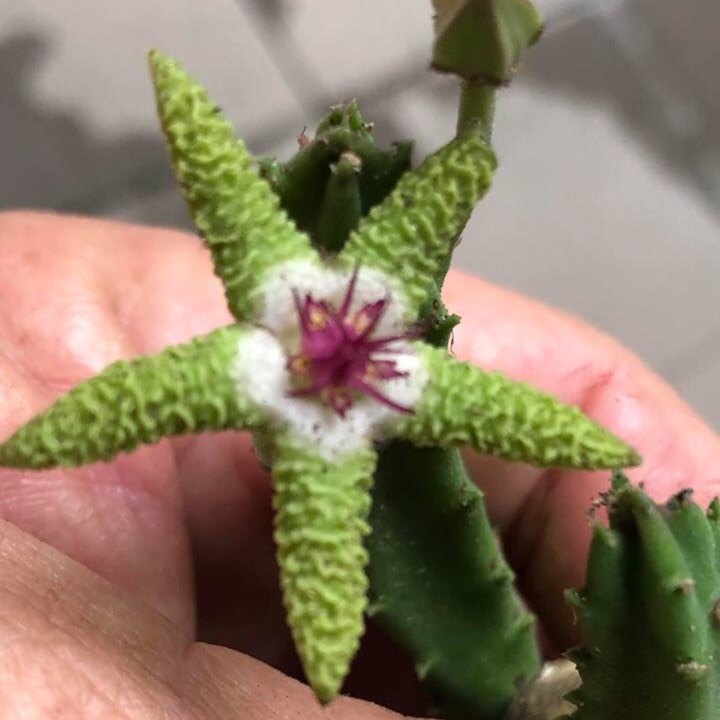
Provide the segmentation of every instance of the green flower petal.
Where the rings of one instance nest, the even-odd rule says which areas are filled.
[[[248,320],[253,317],[258,300],[257,293],[266,272],[277,264],[290,259],[312,259],[317,257],[306,235],[298,231],[279,206],[279,200],[266,181],[261,178],[250,155],[242,142],[235,139],[233,129],[203,88],[187,75],[175,61],[154,50],[150,55],[150,66],[156,93],[159,114],[178,178],[198,230],[211,251],[216,272],[224,284],[230,310],[238,320]]]
[[[35,417],[0,446],[0,466],[41,469],[59,466],[78,466],[112,458],[122,451],[131,451],[141,444],[155,443],[164,437],[207,430],[240,429],[261,426],[263,418],[248,400],[240,395],[232,377],[233,365],[244,330],[235,326],[219,330],[183,345],[172,347],[157,355],[116,362],[100,374],[82,383],[60,398],[46,411]]]
[[[359,264],[381,270],[401,283],[409,306],[407,315],[416,317],[436,276],[447,268],[452,251],[477,202],[489,188],[496,162],[492,151],[474,127],[426,159],[416,170],[406,173],[393,191],[381,204],[372,209],[349,239],[340,257],[351,266]]]
[[[363,612],[366,606],[367,581],[365,571],[368,558],[363,541],[369,530],[370,489],[377,456],[369,447],[354,451],[333,461],[318,456],[301,441],[286,436],[278,439],[273,470],[276,517],[275,535],[285,604],[290,627],[309,682],[320,701],[326,704],[338,694],[364,630]]]
[[[640,458],[633,449],[587,417],[576,407],[564,405],[552,396],[522,383],[512,381],[499,373],[487,373],[472,365],[454,360],[441,349],[420,347],[429,372],[429,382],[412,416],[401,419],[396,427],[397,435],[418,445],[468,445],[482,453],[494,454],[511,461],[523,461],[540,467],[553,466],[583,469],[620,468],[639,464]]]

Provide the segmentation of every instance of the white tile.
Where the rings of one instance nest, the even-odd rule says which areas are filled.
[[[152,95],[146,63],[146,52],[153,46],[175,56],[205,85],[236,123],[241,134],[250,134],[257,128],[295,113],[301,119],[293,98],[241,8],[232,0],[124,0],[120,2],[99,2],[95,0],[16,0],[0,5],[0,43],[24,31],[48,38],[52,52],[34,77],[33,92],[48,109],[65,111],[80,115],[92,132],[100,136],[112,136],[145,130],[156,133]]]

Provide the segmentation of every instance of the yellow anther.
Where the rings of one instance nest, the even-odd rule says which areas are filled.
[[[357,335],[361,335],[365,333],[369,327],[371,323],[371,319],[368,314],[368,313],[364,311],[359,311],[352,320],[351,324]]]
[[[377,367],[375,363],[369,362],[365,369],[364,379],[368,381],[376,380],[380,378],[380,374]]]
[[[288,364],[288,368],[289,372],[295,375],[306,375],[309,373],[311,365],[311,360],[306,355],[298,354],[289,359]]]
[[[310,309],[308,320],[309,324],[313,330],[319,330],[325,328],[328,323],[328,313],[322,309],[317,307],[314,307]]]

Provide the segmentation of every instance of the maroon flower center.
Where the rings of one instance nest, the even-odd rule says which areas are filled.
[[[398,412],[411,413],[411,409],[396,403],[381,390],[383,382],[407,376],[407,372],[398,370],[396,361],[386,357],[400,351],[391,347],[398,341],[418,336],[415,332],[375,338],[373,334],[387,308],[388,298],[366,304],[352,313],[351,309],[358,273],[357,268],[351,278],[344,298],[339,308],[335,309],[326,302],[315,300],[310,293],[301,298],[297,290],[293,293],[301,329],[300,351],[289,358],[287,366],[296,388],[290,393],[294,396],[319,396],[342,418],[359,395],[367,395]]]

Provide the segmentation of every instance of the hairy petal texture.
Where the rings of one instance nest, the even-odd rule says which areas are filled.
[[[362,220],[357,230],[349,238],[341,257],[345,262],[376,268],[398,281],[408,304],[408,317],[416,318],[434,279],[448,264],[453,249],[477,202],[488,190],[496,164],[494,153],[477,131],[473,128],[428,157],[419,168],[404,175],[392,193]]]
[[[619,468],[638,464],[641,460],[633,449],[587,417],[576,407],[564,405],[551,395],[538,391],[526,384],[513,381],[498,372],[488,373],[468,363],[462,363],[450,358],[444,350],[418,344],[430,378],[413,415],[399,420],[394,429],[397,436],[419,445],[469,445],[479,452],[493,454],[512,461],[521,461],[542,467],[552,466],[582,469]]]
[[[250,320],[257,308],[257,294],[266,271],[284,261],[292,259],[313,259],[317,257],[307,236],[299,231],[279,206],[279,200],[266,181],[261,178],[244,144],[234,136],[233,128],[204,90],[173,60],[154,50],[150,55],[150,65],[156,94],[158,111],[178,179],[196,225],[212,254],[216,273],[223,282],[230,310],[238,320]]]
[[[278,437],[273,469],[275,518],[275,534],[284,600],[291,630],[309,682],[319,699],[327,703],[338,694],[364,629],[363,613],[365,609],[368,583],[365,572],[368,557],[363,541],[369,530],[370,489],[376,462],[376,453],[369,447],[356,450],[331,462],[307,449],[307,442],[286,435]]]
[[[250,400],[240,395],[232,378],[232,368],[244,330],[236,326],[221,329],[185,344],[168,348],[160,354],[114,363],[100,374],[82,383],[60,398],[49,408],[22,427],[0,446],[0,466],[41,469],[59,466],[73,467],[113,458],[118,453],[135,449],[138,445],[155,443],[163,437],[208,430],[259,428],[263,422],[263,416]]]

